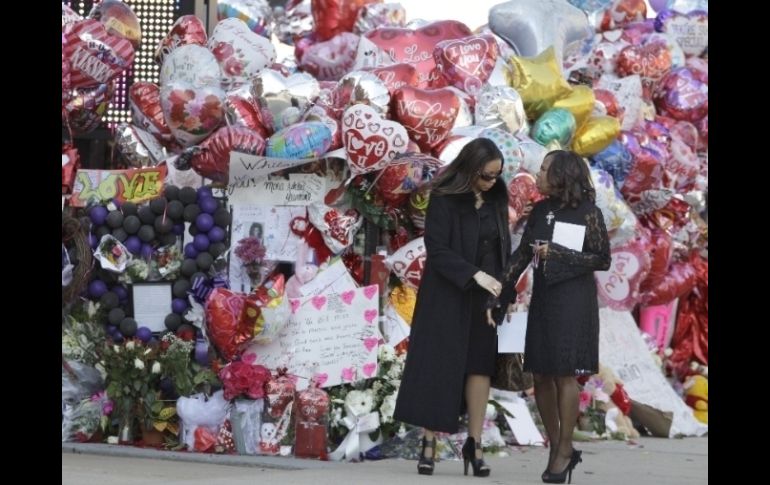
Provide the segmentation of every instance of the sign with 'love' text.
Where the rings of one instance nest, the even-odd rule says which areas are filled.
[[[116,199],[120,202],[132,202],[137,203],[157,198],[162,194],[167,170],[165,165],[148,168],[120,170],[79,170],[75,180],[72,195],[70,199],[70,205],[74,207],[85,207],[89,201],[101,202]]]
[[[297,380],[297,390],[305,389],[312,377],[323,387],[334,386],[376,376],[377,370],[377,359],[380,337],[378,328],[379,312],[379,290],[377,284],[332,294],[321,294],[314,296],[289,300],[291,313],[290,319],[274,341],[266,345],[254,344],[246,351],[256,355],[254,362],[272,369],[287,367],[289,373],[306,378]]]

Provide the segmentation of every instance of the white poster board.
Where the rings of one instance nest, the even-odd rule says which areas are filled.
[[[692,409],[678,396],[666,379],[650,353],[630,312],[619,312],[604,307],[600,311],[600,361],[602,365],[610,367],[620,380],[624,383],[624,387],[631,399],[659,410],[674,413],[669,438],[677,435],[694,436],[701,436],[708,432],[708,426],[698,421],[694,418]]]
[[[533,445],[540,446],[544,445],[544,439],[537,427],[528,408],[525,400],[520,397],[514,392],[501,390],[493,388],[491,391],[491,397],[495,399],[501,406],[509,412],[512,416],[505,415],[506,420],[510,427],[519,445]]]
[[[378,329],[379,311],[378,285],[372,285],[336,294],[331,293],[296,299],[290,299],[291,317],[274,341],[266,345],[252,344],[247,351],[256,354],[255,362],[271,369],[287,366],[289,373],[302,377],[297,382],[298,390],[306,388],[312,376],[325,388],[375,376],[377,372],[377,359],[380,337]]]
[[[165,321],[166,316],[170,313],[172,301],[172,292],[171,283],[138,283],[132,285],[134,319],[139,327],[143,326],[148,328],[154,332],[161,332],[166,330]]]

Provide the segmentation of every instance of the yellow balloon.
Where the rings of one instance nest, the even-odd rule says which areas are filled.
[[[597,116],[591,118],[577,130],[573,139],[572,149],[578,154],[582,156],[588,156],[596,154],[606,148],[612,141],[618,137],[621,127],[619,122],[616,118],[608,116]]]
[[[533,120],[538,118],[546,111],[551,108],[555,101],[567,95],[573,90],[563,77],[553,47],[550,47],[537,56],[529,58],[525,57],[513,56],[509,59],[510,67],[509,78],[510,84],[521,96],[527,116]]]
[[[592,88],[585,85],[578,85],[572,87],[572,92],[565,97],[558,100],[553,104],[553,108],[562,108],[571,112],[575,118],[578,128],[588,119],[594,108],[595,98]]]
[[[399,285],[392,290],[389,299],[390,303],[393,305],[396,311],[407,324],[411,325],[416,299],[416,290],[405,285]]]

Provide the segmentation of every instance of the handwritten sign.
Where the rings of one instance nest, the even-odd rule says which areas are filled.
[[[305,206],[323,201],[330,185],[330,178],[312,174],[290,174],[288,180],[282,177],[268,177],[257,179],[251,179],[240,185],[232,184],[228,186],[228,196],[230,201],[235,204],[246,204],[266,206]]]
[[[320,160],[319,158],[292,159],[274,158],[254,155],[233,151],[230,154],[229,169],[229,180],[228,191],[239,188],[249,188],[244,186],[251,184],[266,177],[271,174],[283,170],[293,168],[309,163]]]
[[[693,416],[693,412],[677,394],[666,380],[662,372],[653,359],[630,312],[619,312],[603,307],[600,311],[600,361],[602,365],[610,367],[622,382],[630,398],[659,410],[673,413],[673,420],[669,437],[673,437],[679,434],[690,436],[701,436],[708,431],[708,426],[697,421]]]
[[[336,294],[326,294],[298,299],[290,299],[291,317],[276,339],[272,343],[265,345],[253,344],[247,351],[256,354],[256,362],[269,368],[287,367],[290,373],[307,378],[298,380],[298,390],[308,387],[309,378],[314,377],[324,388],[375,376],[377,372],[377,356],[380,338],[378,330],[378,312],[379,292],[376,284]]]
[[[157,198],[162,194],[165,178],[167,174],[167,169],[164,165],[150,168],[119,170],[79,170],[75,179],[70,205],[74,207],[85,207],[89,201],[94,200],[99,202],[114,199],[123,202],[128,201],[137,203]]]

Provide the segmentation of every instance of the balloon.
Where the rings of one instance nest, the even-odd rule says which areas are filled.
[[[75,134],[83,134],[91,132],[99,126],[113,96],[114,90],[114,82],[110,83],[88,88],[77,88],[70,91],[69,100],[64,106],[62,113],[63,119]]]
[[[68,32],[72,26],[81,21],[83,17],[73,10],[66,4],[62,3],[62,33]]]
[[[228,126],[221,128],[200,144],[200,149],[191,159],[192,168],[199,174],[216,182],[223,184],[228,182],[230,155],[232,151],[254,155],[263,155],[266,143],[262,136],[249,128],[241,126]]]
[[[528,131],[526,115],[521,97],[516,90],[508,86],[499,86],[485,85],[477,95],[474,118],[477,125],[500,128],[512,133]]]
[[[160,94],[161,105],[166,122],[177,140],[184,146],[188,147],[201,141],[207,137],[222,124],[224,117],[224,102],[225,94],[220,88],[212,86],[197,87],[185,82],[175,81],[163,85]],[[173,52],[170,57],[184,48],[183,47]]]
[[[255,97],[250,85],[244,85],[227,92],[225,103],[226,103],[226,117],[228,124],[242,126],[246,127],[256,132],[265,139],[272,133],[266,128],[262,113],[260,109],[258,99]]]
[[[353,30],[354,33],[361,35],[374,29],[380,27],[394,27],[399,28],[404,26],[406,22],[406,12],[403,6],[398,3],[372,3],[362,7],[359,11]]]
[[[592,166],[590,169],[592,181],[596,191],[596,204],[602,212],[607,230],[614,231],[623,227],[627,230],[622,234],[615,236],[615,242],[625,241],[633,237],[633,231],[636,225],[636,218],[631,210],[617,190],[611,176],[607,172]]]
[[[509,207],[509,226],[514,227],[523,216],[523,212],[526,206],[533,204],[543,199],[543,195],[537,189],[535,177],[525,171],[521,171],[514,176],[508,185]]]
[[[633,129],[641,118],[642,86],[641,77],[636,75],[620,78],[605,75],[600,78],[597,87],[609,91],[614,94],[619,104],[623,109],[623,118],[621,126],[622,130],[629,130]]]
[[[345,210],[341,209],[328,207],[322,204],[316,204],[308,205],[308,216],[311,224],[322,234],[324,242],[329,249],[335,254],[339,254],[353,244],[355,235],[358,231],[363,223],[363,217],[354,209],[349,209]]]
[[[214,87],[219,88],[221,84],[221,69],[214,54],[206,48],[195,44],[189,44],[178,47],[165,56],[160,73],[160,84],[162,88],[173,82],[185,82],[197,88],[202,87]]]
[[[511,70],[511,85],[519,94],[523,100],[525,111],[530,119],[536,119],[551,107],[555,101],[569,94],[573,90],[562,77],[558,61],[555,56],[554,47],[550,47],[539,55],[530,58],[515,56],[509,59]]]
[[[312,13],[315,25],[315,31],[319,39],[323,41],[330,39],[343,32],[351,32],[356,21],[360,10],[366,5],[374,3],[380,3],[380,0],[312,0],[311,5]]]
[[[665,276],[667,271],[672,254],[672,240],[670,235],[661,229],[654,228],[649,231],[650,244],[649,249],[651,260],[650,270],[647,277],[642,282],[640,287],[641,291],[646,293],[658,286]]]
[[[404,63],[398,63],[386,66],[371,69],[371,72],[377,76],[384,84],[392,96],[397,90],[405,86],[418,87],[418,74],[416,69],[412,64]]]
[[[708,46],[708,13],[703,11],[693,11],[688,14],[671,11],[665,11],[660,13],[655,22],[657,29],[661,32],[671,35],[676,41],[676,42],[688,56],[699,56],[707,50]]]
[[[336,81],[340,79],[347,73],[354,69],[359,41],[359,36],[348,32],[344,32],[326,41],[317,43],[307,48],[300,61],[300,67],[305,71],[311,74],[319,80],[331,80]]]
[[[647,16],[647,8],[645,0],[615,0],[610,8],[606,10],[600,24],[601,30],[610,30],[622,27],[634,22],[643,21]]]
[[[649,249],[642,240],[637,239],[629,243],[612,249],[612,262],[609,270],[596,272],[595,277],[597,281],[597,291],[600,302],[617,311],[632,311],[641,299],[639,287],[649,271],[650,265]]]
[[[659,12],[662,10],[666,9],[667,7],[668,0],[648,0],[648,2],[650,6],[655,12]]]
[[[108,33],[124,38],[132,43],[135,49],[139,49],[141,42],[141,31],[139,19],[129,6],[123,2],[118,0],[104,0],[94,6],[88,17],[97,20],[104,24]]]
[[[311,75],[306,73],[297,73],[287,77],[272,69],[267,69],[256,76],[253,80],[253,96],[257,99],[264,125],[271,133],[280,129],[275,123],[280,120],[283,113],[288,107],[296,107],[301,110],[305,110],[319,94],[320,89],[318,81]]]
[[[347,74],[340,80],[333,94],[336,98],[336,104],[343,104],[346,106],[354,104],[366,104],[373,108],[381,115],[387,116],[389,111],[390,93],[388,89],[378,76],[372,73],[363,71],[355,71]]]
[[[331,141],[331,132],[324,123],[307,121],[294,124],[281,130],[270,137],[267,142],[266,155],[270,157],[298,159],[319,157],[328,151]]]
[[[386,167],[398,154],[406,153],[408,136],[407,131],[401,124],[381,118],[380,114],[368,105],[356,104],[347,109],[343,115],[342,124],[342,135],[349,166],[353,175],[361,174],[379,170]]]
[[[471,36],[460,39],[443,41],[436,44],[433,55],[437,67],[449,84],[472,95],[477,95],[486,82],[495,66],[498,53],[496,41],[489,35],[481,35],[479,36]]]
[[[251,337],[241,330],[241,320],[246,298],[245,294],[236,293],[224,288],[214,288],[206,300],[205,306],[207,330],[207,335],[214,346],[226,360],[232,360],[238,353],[239,347]]]
[[[386,263],[393,273],[406,285],[412,288],[418,288],[423,274],[427,251],[422,237],[411,241],[396,251],[386,259]]]
[[[174,139],[163,114],[160,99],[160,89],[157,85],[147,82],[134,82],[129,90],[129,102],[132,114],[132,118],[137,126],[148,132],[154,136],[160,141],[166,144],[172,143]]]
[[[651,336],[657,348],[662,350],[668,348],[673,335],[676,321],[677,309],[678,300],[674,299],[666,304],[648,306],[644,305],[640,307],[639,314],[639,327],[641,331]]]
[[[554,102],[552,107],[565,109],[571,112],[575,118],[577,126],[581,126],[589,116],[593,110],[595,102],[595,98],[594,93],[591,87],[583,85],[578,85],[573,87],[572,91],[566,96]]]
[[[276,58],[276,51],[270,40],[251,31],[243,21],[237,18],[227,18],[218,23],[209,39],[207,44],[219,64],[221,70],[223,87],[230,88],[249,82],[252,77],[273,64]]]
[[[621,188],[633,162],[633,155],[623,146],[619,140],[613,140],[605,149],[593,155],[592,158],[594,166],[609,173],[613,177],[616,188]]]
[[[534,124],[531,131],[531,135],[534,140],[543,145],[547,145],[554,141],[558,142],[560,146],[567,146],[573,135],[575,134],[576,124],[574,116],[568,110],[561,108],[553,108],[545,112]]]
[[[595,116],[590,118],[587,122],[578,128],[573,140],[572,149],[578,154],[582,156],[589,156],[598,153],[609,145],[619,135],[621,127],[619,122],[616,118],[608,116]]]
[[[131,66],[134,59],[135,51],[131,42],[123,38],[108,33],[103,24],[96,20],[87,19],[74,24],[64,35],[64,42],[62,50],[66,58],[70,63],[70,83],[73,88],[86,87],[92,87],[108,83]]]
[[[689,262],[674,262],[665,276],[654,288],[644,295],[643,302],[647,305],[659,305],[667,303],[686,294],[692,290],[696,284],[698,275],[693,265]]]
[[[667,74],[660,82],[654,96],[655,103],[661,113],[675,119],[696,122],[708,114],[708,85],[698,80],[690,68],[678,68]]]
[[[406,86],[397,91],[394,96],[395,109],[394,118],[405,127],[411,139],[417,143],[422,150],[431,150],[447,137],[457,116],[460,105],[460,100],[454,92],[447,88],[431,90],[425,90]]]
[[[523,156],[519,148],[519,141],[511,134],[498,128],[485,128],[479,135],[480,137],[487,138],[493,141],[500,151],[503,156],[503,160],[504,172],[509,173],[518,173]]]
[[[652,42],[641,46],[633,45],[626,47],[620,52],[617,62],[617,71],[620,76],[626,76],[638,74],[643,78],[654,81],[660,80],[672,67],[672,60],[671,53],[667,48],[665,44],[658,42]]]
[[[167,155],[165,150],[153,136],[137,127],[126,123],[122,123],[117,126],[116,131],[115,146],[118,151],[129,164],[131,167],[148,167],[155,166],[161,161],[165,159]]]
[[[180,17],[175,21],[167,35],[160,41],[155,54],[155,61],[160,65],[164,64],[165,57],[175,49],[184,45],[193,45],[205,46],[207,42],[207,36],[206,29],[201,20],[194,15],[185,15]]]
[[[221,21],[228,18],[236,18],[244,22],[252,32],[263,37],[270,39],[272,32],[271,26],[272,16],[272,9],[267,0],[217,0],[217,20]]]
[[[559,65],[563,57],[564,49],[566,45],[592,35],[592,31],[585,13],[574,6],[559,0],[513,0],[493,6],[489,12],[489,26],[493,32],[504,39],[513,46],[519,56],[530,57],[539,55],[549,48],[553,48]]]
[[[378,176],[376,184],[377,192],[390,207],[395,207],[400,205],[409,198],[411,194],[422,180],[424,161],[419,157],[411,157],[408,155],[394,159]]]
[[[436,65],[432,54],[437,43],[445,40],[460,39],[472,34],[469,28],[461,22],[450,20],[445,20],[431,23],[414,30],[406,28],[378,28],[366,34],[365,37],[381,49],[392,53],[393,60],[398,63],[408,63],[414,65],[418,74],[418,87],[425,88],[434,84],[440,77],[439,73],[435,72]]]

